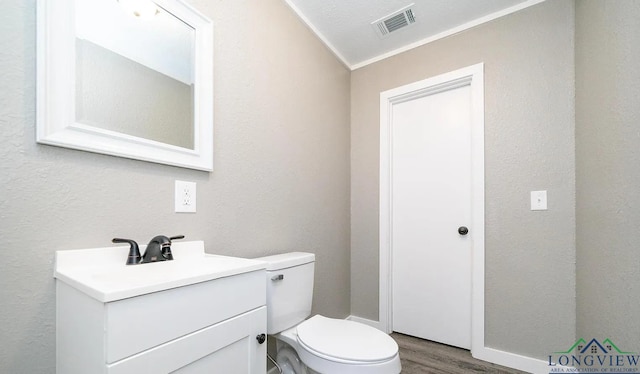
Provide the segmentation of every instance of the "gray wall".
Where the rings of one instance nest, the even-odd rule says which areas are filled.
[[[611,338],[621,350],[636,352],[640,351],[640,258],[638,250],[640,238],[640,73],[638,66],[640,59],[640,2],[634,0],[618,1],[581,1],[576,5],[576,133],[577,297],[577,336],[586,338]]]
[[[352,161],[351,188],[352,210],[351,249],[352,315],[378,320],[378,226],[379,92],[480,62],[485,62],[485,103],[486,303],[485,336],[488,347],[544,359],[549,352],[573,344],[575,336],[575,238],[574,79],[574,1],[548,1],[497,20],[354,71],[351,80],[351,153]],[[548,190],[549,211],[536,212],[529,211],[531,190]]]
[[[55,299],[52,261],[56,250],[108,246],[113,236],[132,237],[145,244],[155,234],[185,234],[188,239],[204,239],[208,252],[249,257],[294,250],[310,251],[317,254],[314,312],[336,317],[348,316],[350,309],[349,278],[349,73],[281,0],[239,1],[188,1],[215,21],[215,172],[209,173],[35,144],[35,0],[6,0],[0,13],[0,237],[2,241],[0,268],[0,373],[53,373],[55,362]],[[174,179],[197,181],[198,214],[173,214]]]

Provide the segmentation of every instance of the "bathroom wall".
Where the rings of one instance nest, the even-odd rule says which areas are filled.
[[[281,0],[240,1],[202,0],[187,1],[215,21],[215,152],[214,173],[209,173],[35,144],[35,27],[35,0],[5,0],[0,15],[0,235],[2,242],[0,269],[0,373],[53,373],[55,364],[55,298],[53,274],[54,250],[109,246],[113,236],[131,237],[145,244],[155,234],[185,234],[188,239],[205,240],[207,252],[248,257],[295,250],[317,253],[314,312],[342,318],[350,313],[349,113],[350,74]],[[173,214],[173,192],[175,179],[197,182],[197,214]]]
[[[621,1],[591,1],[579,0],[576,7],[576,146],[577,286],[577,336],[585,338],[610,339],[623,351],[640,352],[640,301],[640,262],[638,252],[640,240],[640,147],[640,72],[637,65],[640,60],[640,2],[631,0]]]
[[[485,342],[488,347],[541,359],[552,352],[575,342],[575,218],[574,95],[574,1],[548,1],[521,11],[354,71],[351,80],[351,158],[352,162],[351,183],[352,214],[351,243],[352,315],[378,320],[378,280],[379,92],[460,68],[485,62],[485,215],[486,229]],[[530,194],[531,190],[548,190],[548,211],[530,212]]]

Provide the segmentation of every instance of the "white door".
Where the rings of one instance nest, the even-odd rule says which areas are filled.
[[[472,257],[470,236],[474,234],[471,225],[471,126],[472,120],[471,87],[466,85],[395,104],[391,112],[391,159],[392,253],[392,325],[394,331],[467,349],[471,349],[471,298],[472,294],[471,261]],[[468,227],[468,234],[464,235],[464,227]]]

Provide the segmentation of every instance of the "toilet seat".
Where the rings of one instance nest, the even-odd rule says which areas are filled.
[[[298,343],[311,353],[319,357],[336,362],[356,365],[384,363],[393,359],[398,355],[398,345],[390,336],[372,327],[353,321],[329,318],[317,315],[298,325],[296,329]]]

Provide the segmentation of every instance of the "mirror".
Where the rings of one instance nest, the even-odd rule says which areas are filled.
[[[209,171],[213,165],[213,90],[212,77],[213,33],[211,21],[180,0],[38,0],[38,95],[37,141],[41,143]]]
[[[76,26],[75,35],[76,71],[75,78],[76,122],[185,148],[193,149],[193,51],[194,29],[173,15],[149,2],[148,15],[135,16],[138,10],[123,7],[124,2],[75,0]]]

